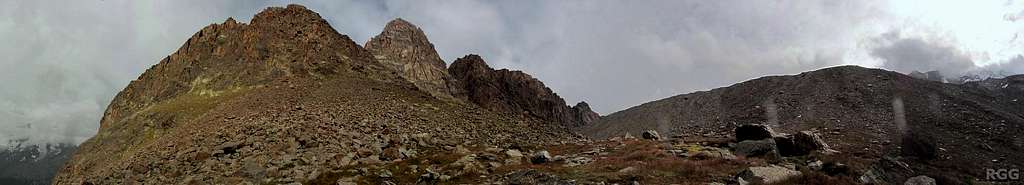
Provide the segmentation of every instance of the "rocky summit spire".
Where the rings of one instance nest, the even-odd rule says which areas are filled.
[[[373,38],[365,44],[365,48],[371,52],[377,60],[389,67],[399,72],[401,76],[412,82],[420,89],[440,98],[450,98],[451,94],[446,84],[446,79],[450,78],[445,67],[445,63],[439,56],[423,31],[414,25],[400,18],[389,22],[381,33]]]

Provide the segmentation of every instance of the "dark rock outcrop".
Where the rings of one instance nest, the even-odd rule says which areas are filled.
[[[733,147],[735,155],[747,157],[762,157],[766,159],[773,160],[779,159],[780,157],[775,141],[772,139],[765,139],[761,140],[747,140],[736,143],[734,147]]]
[[[659,135],[657,131],[653,130],[646,130],[648,131],[644,131],[641,136],[642,136],[643,139],[653,140],[658,141],[656,140],[661,140],[661,136]]]
[[[742,125],[736,128],[734,134],[735,134],[735,138],[737,142],[748,140],[761,140],[771,138],[776,135],[772,129],[768,125],[752,124]]]
[[[548,162],[552,160],[552,157],[548,151],[539,151],[537,152],[531,156],[531,162],[534,164],[540,164]]]
[[[575,126],[584,126],[594,122],[600,119],[600,115],[592,110],[588,103],[582,101],[571,107],[572,113],[573,111],[574,120],[577,121]]]
[[[456,97],[465,99],[493,111],[519,113],[536,117],[549,121],[572,127],[576,127],[588,124],[593,121],[596,113],[589,110],[589,105],[581,103],[574,108],[568,107],[563,99],[537,79],[521,71],[514,71],[506,69],[494,70],[478,55],[468,55],[457,60],[447,69],[454,79],[448,83],[457,90],[453,90]]]
[[[371,52],[379,62],[396,71],[403,77],[413,83],[420,89],[427,92],[436,97],[441,98],[452,98],[451,94],[446,83],[450,77],[447,70],[444,61],[441,59],[423,31],[414,25],[400,18],[389,22],[381,33],[370,40],[365,44],[365,48]]]

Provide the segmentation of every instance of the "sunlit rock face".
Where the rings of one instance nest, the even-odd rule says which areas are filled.
[[[365,44],[365,48],[371,52],[377,60],[396,71],[403,77],[413,83],[420,89],[438,98],[452,98],[451,93],[445,82],[450,76],[446,70],[445,62],[439,57],[433,45],[429,41],[423,31],[414,25],[402,19],[396,19],[389,22],[381,33],[373,38]]]

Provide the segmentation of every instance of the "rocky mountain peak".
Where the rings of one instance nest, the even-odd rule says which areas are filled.
[[[457,76],[478,75],[494,70],[478,55],[470,54],[456,60],[452,64],[449,68],[449,72],[453,75]]]
[[[398,77],[387,72],[378,72],[384,68],[373,59],[373,55],[351,40],[348,36],[340,34],[316,13],[299,5],[289,5],[285,7],[270,7],[255,15],[249,24],[239,23],[230,17],[221,24],[211,24],[193,35],[176,51],[149,69],[116,96],[104,115],[100,128],[105,128],[136,111],[153,104],[187,94],[213,94],[263,85],[274,80],[284,78],[314,78],[321,79],[342,74],[357,74],[382,79],[396,79]]]
[[[583,126],[588,125],[600,119],[600,115],[593,111],[587,102],[582,101],[571,107],[575,121],[576,119],[577,121],[575,126]]]
[[[597,119],[597,114],[590,110],[589,106],[585,103],[578,104],[577,108],[571,108],[566,105],[565,101],[539,80],[521,71],[515,71],[506,69],[494,70],[478,55],[468,55],[457,60],[447,69],[453,78],[451,87],[457,91],[456,97],[462,98],[491,110],[526,114],[567,126],[573,127],[587,124]]]
[[[251,23],[254,25],[274,25],[289,24],[292,26],[324,26],[329,24],[317,13],[301,5],[291,4],[284,7],[269,7],[253,16]],[[284,28],[295,28],[293,27],[281,27]]]
[[[388,22],[381,33],[370,40],[365,44],[365,48],[371,52],[378,61],[398,72],[403,77],[412,82],[420,89],[440,98],[451,98],[451,93],[446,84],[447,80],[450,76],[445,68],[445,63],[439,56],[433,46],[429,41],[423,31],[414,25],[400,18]]]

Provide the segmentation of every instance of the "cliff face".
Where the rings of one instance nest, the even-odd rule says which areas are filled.
[[[414,25],[402,19],[396,19],[389,22],[381,33],[370,40],[365,44],[366,49],[373,53],[376,59],[390,68],[396,71],[403,77],[413,83],[420,89],[427,92],[436,97],[449,100],[452,96],[446,82],[450,77],[446,69],[446,65],[436,52],[433,45],[428,40],[424,32]]]
[[[448,69],[453,78],[452,87],[459,89],[455,96],[470,101],[490,110],[526,114],[572,127],[586,125],[595,120],[596,115],[585,102],[573,108],[568,107],[563,99],[553,92],[540,81],[521,71],[513,71],[505,69],[495,70],[488,66],[484,60],[478,55],[468,55],[456,60]]]

